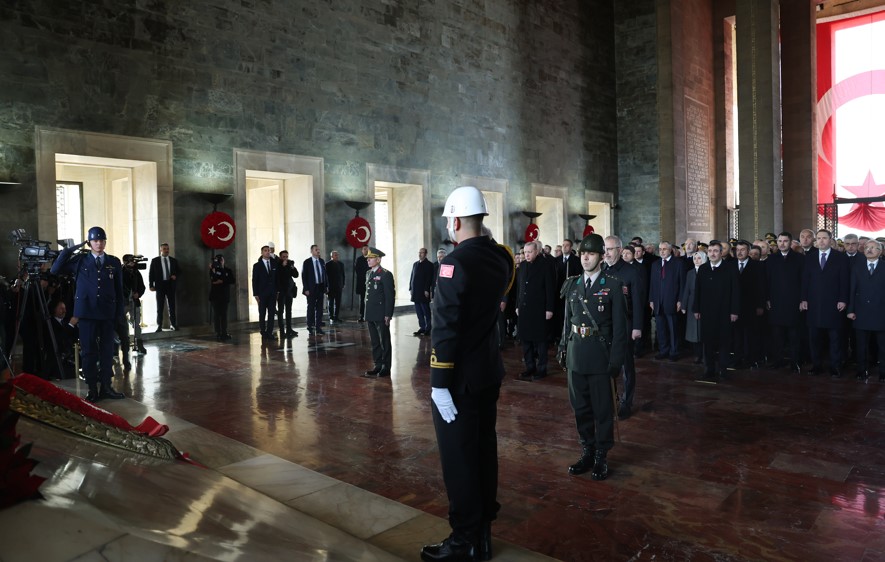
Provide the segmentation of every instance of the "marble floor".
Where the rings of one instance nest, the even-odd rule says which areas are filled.
[[[169,440],[208,468],[136,458],[23,419],[18,425],[24,440],[36,443],[31,455],[41,461],[37,472],[49,477],[42,490],[47,499],[0,511],[0,560],[415,560],[421,544],[447,535],[447,505],[430,416],[429,389],[429,340],[410,335],[418,328],[414,315],[405,313],[393,320],[394,361],[392,378],[372,380],[358,376],[371,365],[367,330],[352,321],[313,339],[303,329],[295,340],[268,342],[245,330],[223,344],[195,329],[152,335],[130,374],[119,374],[116,385],[131,399],[99,403],[134,422],[149,414],[170,426]],[[722,385],[695,383],[699,368],[686,359],[678,363],[639,360],[636,413],[618,424],[619,441],[609,455],[610,477],[604,483],[567,475],[566,468],[579,454],[563,373],[535,382],[519,382],[521,350],[511,346],[503,351],[508,373],[499,400],[500,516],[494,527],[496,561],[560,559],[567,561],[671,560],[711,561],[756,560],[885,560],[885,384],[793,375],[786,371],[734,371]],[[61,384],[82,393],[76,380]]]

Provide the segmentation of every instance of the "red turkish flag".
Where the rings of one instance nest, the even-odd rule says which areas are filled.
[[[524,238],[526,242],[534,241],[538,239],[539,235],[539,229],[537,225],[533,223],[529,224],[525,231]]]
[[[204,244],[210,248],[215,249],[223,249],[230,245],[233,241],[236,233],[236,229],[234,219],[229,215],[223,212],[216,211],[206,216],[201,223],[200,230],[201,238]]]
[[[346,227],[345,237],[349,245],[355,248],[361,248],[367,246],[372,234],[372,230],[370,225],[367,220],[361,217],[355,217],[349,221]]]
[[[585,237],[595,232],[595,230],[593,226],[588,224],[584,229],[582,237]]]

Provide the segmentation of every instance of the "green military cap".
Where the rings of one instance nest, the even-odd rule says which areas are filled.
[[[776,241],[777,238],[775,234],[771,232],[767,232],[769,233],[766,233],[764,238],[769,241]]]
[[[603,238],[598,234],[592,233],[584,237],[579,246],[578,251],[579,253],[590,252],[602,254],[605,252]]]
[[[368,252],[365,257],[368,258],[381,258],[385,256],[385,254],[381,251],[376,248],[370,246]]]

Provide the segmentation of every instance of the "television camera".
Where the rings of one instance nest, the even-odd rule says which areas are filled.
[[[59,256],[60,251],[53,248],[54,244],[52,242],[34,239],[30,238],[24,229],[15,229],[10,233],[9,238],[13,244],[19,247],[19,258],[21,269],[29,274],[36,275],[40,273],[44,265],[53,261]],[[66,239],[64,240],[57,240],[57,244],[64,248],[68,248],[74,244],[73,239]]]
[[[145,270],[147,266],[146,263],[149,259],[141,255],[137,255],[127,254],[123,256],[123,267],[129,267],[140,270]]]

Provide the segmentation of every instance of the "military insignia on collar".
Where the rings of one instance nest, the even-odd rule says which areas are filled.
[[[454,270],[454,265],[450,264],[442,264],[440,266],[439,277],[453,278]]]
[[[600,279],[600,285],[605,285],[606,281],[604,276],[603,275]]]

